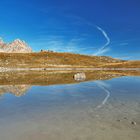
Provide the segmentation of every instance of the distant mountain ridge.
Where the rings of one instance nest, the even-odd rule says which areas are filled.
[[[9,53],[31,53],[32,51],[31,46],[30,48],[26,42],[19,39],[17,39],[10,43],[5,43],[2,39],[1,37],[0,40],[0,52]]]

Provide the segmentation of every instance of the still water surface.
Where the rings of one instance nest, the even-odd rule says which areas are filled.
[[[1,93],[0,100],[0,140],[94,140],[92,139],[101,140],[140,140],[140,76],[124,76],[122,77],[117,77],[112,79],[100,80],[94,80],[80,82],[67,84],[47,85],[48,86],[40,85],[42,86],[34,85],[0,85],[0,92]]]

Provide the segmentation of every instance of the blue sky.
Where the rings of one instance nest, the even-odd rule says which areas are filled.
[[[138,0],[1,0],[0,5],[0,35],[6,42],[10,42],[17,38],[24,40],[32,47],[34,51],[38,51],[42,49],[46,49],[63,52],[70,52],[86,54],[91,55],[107,55],[118,58],[125,59],[140,59],[140,1]]]

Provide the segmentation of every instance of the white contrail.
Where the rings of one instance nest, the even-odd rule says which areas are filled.
[[[97,26],[96,26],[98,30],[102,32],[102,33],[106,39],[107,41],[105,45],[103,46],[105,47],[109,45],[110,43],[110,39],[107,34],[101,27]]]
[[[70,16],[66,15],[66,17],[73,18],[74,18],[79,21],[81,22],[79,23],[82,23],[83,25],[83,23],[88,25],[89,26],[90,26],[97,29],[99,31],[100,31],[106,40],[106,43],[97,50],[98,51],[93,54],[94,55],[100,55],[105,53],[109,51],[110,49],[111,48],[107,47],[110,43],[111,41],[107,33],[104,29],[97,25],[92,23],[81,17],[73,15],[68,15]]]
[[[106,40],[106,42],[103,46],[99,48],[97,52],[92,55],[100,55],[110,50],[110,49],[111,48],[107,47],[110,43],[111,41],[106,31],[100,27],[96,25],[89,22],[87,22],[88,25],[93,27],[100,31]]]
[[[93,54],[95,55],[99,55],[109,50],[110,49],[106,47],[110,44],[110,39],[108,35],[105,31],[106,30],[104,30],[100,27],[98,26],[94,26],[102,33],[106,40],[106,43],[100,48],[99,49],[96,53]]]
[[[95,109],[98,109],[105,105],[109,98],[111,93],[108,89],[109,87],[110,89],[110,85],[105,83],[106,82],[100,81],[95,81],[95,82],[98,86],[99,87],[104,90],[107,94],[105,98],[103,100]]]
[[[90,26],[97,29],[99,31],[100,31],[106,40],[106,43],[97,50],[98,51],[93,54],[94,55],[100,55],[105,53],[109,51],[110,49],[111,48],[107,47],[110,43],[111,41],[107,33],[104,29],[97,25],[90,22],[85,19],[85,18],[73,15],[68,15],[70,16],[66,15],[66,17],[73,18],[75,18],[78,22],[79,20],[81,24],[82,23],[83,25],[83,23],[88,25],[89,26]]]
[[[108,84],[102,81],[94,81],[94,84],[95,82],[97,86],[105,91],[106,95],[105,97],[100,104],[95,107],[95,109],[99,109],[100,108],[106,104],[110,96],[111,92],[109,90],[111,86]],[[94,87],[92,86],[86,86],[89,87]]]
[[[112,93],[108,90],[110,87],[110,85],[105,83],[106,82],[100,81],[94,81],[94,83],[96,83],[98,87],[99,87],[105,91],[106,95],[105,97],[99,105],[95,106],[95,108],[90,107],[88,112],[91,117],[93,117],[93,111],[96,110],[100,109],[101,108],[106,104],[111,94]]]
[[[110,91],[105,87],[104,86],[97,83],[96,83],[99,87],[103,89],[107,94],[103,101],[102,100],[101,104],[96,107],[98,109],[105,105],[108,100],[110,96]]]

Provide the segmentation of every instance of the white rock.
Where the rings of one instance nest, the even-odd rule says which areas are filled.
[[[78,73],[74,75],[74,79],[77,81],[83,81],[87,78],[86,77],[85,73],[81,72],[83,73]]]

